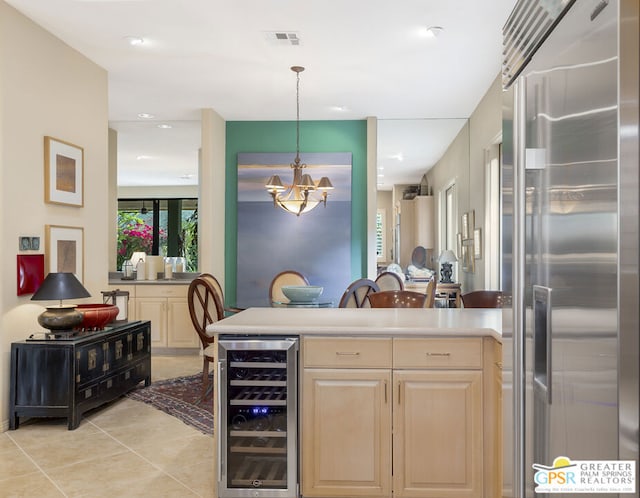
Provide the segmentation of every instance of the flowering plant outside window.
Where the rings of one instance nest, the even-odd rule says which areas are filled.
[[[145,222],[145,220],[137,213],[132,213],[120,212],[118,216],[118,241],[117,262],[118,268],[122,268],[123,262],[129,260],[134,252],[144,252],[148,254],[152,254],[153,236],[153,227]],[[160,247],[164,247],[166,252],[166,234],[165,230],[159,229]]]

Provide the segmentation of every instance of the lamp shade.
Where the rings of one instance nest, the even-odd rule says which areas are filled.
[[[457,258],[453,252],[454,251],[448,250],[444,250],[440,255],[438,261],[441,263],[453,263],[457,261]]]
[[[38,289],[30,299],[38,301],[58,300],[90,297],[89,293],[79,281],[73,273],[49,273]]]

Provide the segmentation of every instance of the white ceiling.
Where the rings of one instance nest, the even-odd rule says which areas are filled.
[[[445,150],[463,123],[443,118],[468,118],[501,68],[501,29],[516,0],[234,0],[5,0],[15,8],[109,71],[109,116],[111,125],[119,131],[119,185],[136,185],[151,178],[159,185],[196,183],[197,177],[179,178],[197,172],[198,120],[202,108],[213,108],[226,120],[295,120],[295,74],[288,69],[293,65],[305,66],[300,85],[300,109],[302,120],[362,119],[371,115],[379,118],[379,162],[384,168],[381,188],[389,188],[394,183],[416,183]],[[293,33],[301,40],[299,46],[276,42],[274,32]],[[445,28],[437,38],[425,36],[429,25]],[[126,37],[143,37],[144,44],[131,47]],[[161,122],[173,125],[169,130],[156,128]],[[142,120],[139,113],[151,113],[155,118]],[[413,120],[419,131],[411,127],[404,120]],[[387,157],[400,154],[403,162]]]

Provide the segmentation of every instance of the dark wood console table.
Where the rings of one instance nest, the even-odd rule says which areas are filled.
[[[84,412],[113,400],[129,391],[142,381],[148,386],[151,380],[150,321],[136,321],[99,331],[86,333],[70,338],[28,340],[12,343],[11,356],[9,429],[18,429],[20,417],[67,417],[69,430],[77,428]]]

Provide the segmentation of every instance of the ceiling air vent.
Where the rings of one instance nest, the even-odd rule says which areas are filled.
[[[285,31],[277,31],[275,32],[265,32],[265,36],[268,42],[273,45],[279,45],[298,46],[302,43],[297,32]]]

